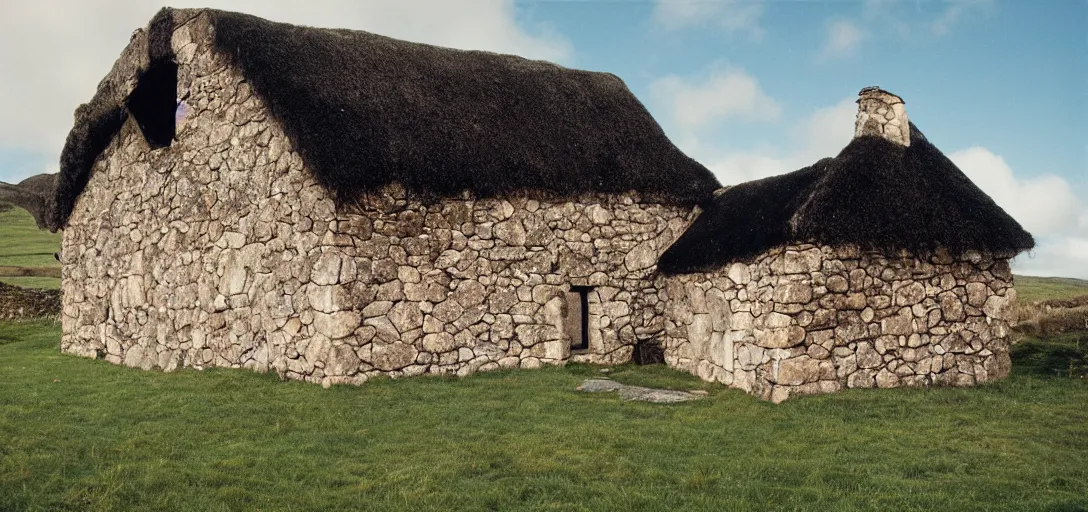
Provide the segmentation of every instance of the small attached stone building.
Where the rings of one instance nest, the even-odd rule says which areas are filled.
[[[361,383],[371,376],[452,373],[577,361],[620,363],[629,361],[636,341],[658,338],[664,328],[664,306],[652,277],[658,255],[689,225],[695,206],[720,186],[708,170],[679,151],[619,78],[506,55],[439,48],[360,32],[299,27],[217,10],[163,10],[131,41],[90,102],[80,107],[63,153],[50,227],[63,230],[63,351],[143,368],[243,367],[319,383]]]
[[[1016,299],[1008,259],[1034,245],[1031,235],[980,190],[907,119],[902,99],[884,90],[869,88],[861,90],[855,138],[836,156],[791,173],[742,184],[719,191],[688,230],[660,259],[658,281],[667,298],[665,353],[667,364],[777,402],[796,394],[828,393],[847,388],[947,385],[966,386],[1002,378],[1009,373],[1009,322]]]

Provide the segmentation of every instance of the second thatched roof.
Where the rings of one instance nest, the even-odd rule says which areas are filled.
[[[658,267],[663,273],[672,274],[713,270],[734,261],[746,261],[771,248],[792,243],[847,244],[894,253],[903,250],[926,255],[941,247],[955,253],[971,249],[986,251],[1015,253],[1035,247],[1033,237],[976,185],[911,123],[911,142],[908,148],[877,136],[856,137],[834,158],[827,158],[797,171],[730,187],[710,202],[689,229],[661,256]]]

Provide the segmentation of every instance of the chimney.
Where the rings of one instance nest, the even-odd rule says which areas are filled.
[[[878,87],[873,86],[862,89],[859,93],[858,103],[859,107],[856,120],[855,137],[867,135],[875,135],[904,146],[910,146],[910,133],[909,124],[902,98]]]

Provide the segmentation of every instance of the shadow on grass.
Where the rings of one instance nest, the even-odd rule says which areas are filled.
[[[1045,338],[1028,338],[1012,347],[1010,353],[1013,363],[1013,371],[1019,374],[1040,377],[1088,378],[1088,332],[1075,332],[1060,336]]]

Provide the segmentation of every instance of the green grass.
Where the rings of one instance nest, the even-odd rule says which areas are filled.
[[[60,247],[61,235],[38,229],[29,213],[20,208],[14,208],[0,212],[0,266],[15,267],[60,267],[53,255]],[[59,279],[51,277],[0,277],[0,282],[26,287],[59,289]]]
[[[1014,284],[1018,294],[1019,300],[1028,302],[1052,299],[1067,299],[1083,295],[1088,295],[1088,281],[1072,278],[1023,276],[1017,274],[1014,278]]]
[[[1017,370],[1022,373],[1043,377],[1088,378],[1088,331],[1068,333],[1043,340],[1029,337],[1013,346],[1012,353],[1018,365]]]
[[[47,322],[0,324],[0,509],[7,510],[669,510],[1086,510],[1088,496],[1088,380],[1059,377],[1062,361],[1034,353],[1004,382],[972,389],[854,390],[826,396],[793,399],[777,406],[659,367],[618,367],[611,375],[621,382],[713,390],[706,400],[672,405],[621,402],[614,394],[580,394],[572,389],[598,370],[585,366],[482,374],[462,379],[424,377],[326,389],[241,370],[146,372],[61,354],[57,349],[59,327]]]

